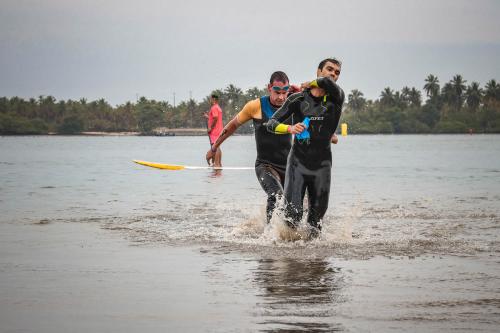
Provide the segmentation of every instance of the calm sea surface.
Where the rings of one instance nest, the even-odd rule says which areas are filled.
[[[264,331],[268,332],[351,331],[401,331],[450,332],[459,329],[466,331],[496,331],[500,325],[500,135],[409,135],[405,136],[347,136],[333,147],[333,177],[330,201],[321,238],[310,242],[282,240],[283,227],[277,215],[269,226],[264,224],[265,197],[253,170],[224,170],[219,176],[208,170],[163,171],[134,164],[133,159],[185,165],[205,165],[204,156],[209,147],[207,137],[98,137],[64,136],[0,137],[0,223],[16,224],[37,223],[91,223],[118,234],[137,246],[156,246],[168,249],[195,248],[211,268],[194,274],[191,282],[194,287],[203,276],[211,298],[209,309],[235,315],[239,323],[223,317],[213,326],[189,326],[191,331]],[[255,145],[253,136],[234,136],[223,144],[223,165],[228,166],[254,166]]]

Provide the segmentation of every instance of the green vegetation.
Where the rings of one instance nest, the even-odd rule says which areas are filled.
[[[53,96],[41,96],[37,99],[32,98],[28,100],[17,97],[8,98],[4,97],[0,98],[0,135],[23,134],[46,134],[50,133],[67,134],[77,134],[83,132],[140,132],[144,134],[151,134],[155,128],[161,127],[174,128],[206,128],[206,118],[202,115],[210,109],[209,96],[199,103],[191,99],[181,103],[175,107],[164,101],[149,100],[142,96],[136,103],[129,102],[112,108],[104,99],[90,102],[83,98],[79,100],[57,101]],[[227,122],[249,101],[265,94],[267,90],[255,88],[250,89],[245,92],[231,84],[226,89],[213,91],[220,95],[220,104],[224,112],[223,119]],[[252,129],[249,123],[239,129],[239,133],[251,133]]]
[[[500,84],[491,79],[482,89],[477,81],[468,84],[461,75],[456,75],[441,88],[438,77],[430,74],[425,80],[423,87],[427,98],[423,104],[421,92],[415,88],[404,87],[401,91],[395,91],[388,87],[383,90],[378,100],[366,100],[360,90],[352,90],[347,96],[342,122],[349,124],[349,133],[465,133],[471,131],[478,133],[500,133]],[[172,128],[205,128],[206,121],[202,114],[210,109],[209,97],[198,103],[192,99],[182,102],[174,107],[167,102],[151,100],[142,97],[134,103],[129,102],[112,108],[104,99],[89,102],[83,98],[77,101],[57,101],[53,96],[41,96],[37,99],[31,98],[27,100],[17,97],[0,97],[0,134],[45,134],[50,133],[75,134],[87,131],[118,132],[130,131],[151,134],[155,128],[161,127]],[[224,90],[214,90],[220,97],[220,104],[224,113],[224,121],[228,122],[243,107],[245,103],[267,93],[265,89],[251,88],[245,92],[230,83]],[[251,123],[249,122],[239,129],[239,133],[252,133]]]
[[[415,88],[404,87],[401,91],[394,91],[388,87],[382,91],[379,99],[374,101],[365,99],[362,92],[355,90],[349,92],[342,121],[348,124],[350,133],[370,134],[381,133],[466,133],[470,131],[477,133],[500,133],[500,85],[494,80],[490,80],[483,90],[477,82],[472,82],[468,87],[461,75],[457,75],[441,88],[437,76],[429,75],[426,79],[423,88],[428,98],[422,106],[421,92]]]

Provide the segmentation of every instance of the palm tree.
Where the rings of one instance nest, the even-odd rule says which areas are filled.
[[[50,121],[54,118],[54,112],[56,99],[52,96],[46,96],[40,95],[38,101],[39,105],[40,115],[42,119],[49,122]]]
[[[238,101],[243,93],[241,89],[232,84],[229,84],[226,88],[224,92],[226,97],[227,98],[229,103],[234,103]]]
[[[426,95],[431,98],[433,98],[439,95],[440,86],[439,85],[439,81],[437,77],[431,74],[429,74],[427,78],[425,80],[426,83],[423,88],[426,92]]]
[[[243,107],[242,103],[244,99],[243,96],[243,91],[239,88],[232,84],[229,84],[226,88],[224,92],[226,98],[228,102],[228,106],[224,109],[224,113],[227,118],[231,118]]]
[[[381,92],[380,99],[380,103],[384,106],[394,106],[395,102],[395,99],[393,91],[389,88],[391,87],[387,87]]]
[[[401,92],[401,96],[402,102],[403,102],[405,107],[409,105],[407,104],[410,104],[410,95],[411,91],[409,87],[406,86],[402,88]]]
[[[366,101],[362,92],[354,88],[348,96],[348,105],[353,111],[358,112],[362,110],[365,106],[366,105]]]
[[[390,106],[396,106],[402,109],[406,108],[408,105],[405,99],[402,94],[398,91],[395,91],[393,95],[393,99],[394,101],[392,105]]]
[[[262,96],[262,90],[256,87],[252,87],[254,88],[249,88],[246,92],[246,97],[250,100],[256,99]]]
[[[480,104],[483,95],[483,91],[480,87],[479,83],[477,82],[472,82],[470,86],[468,88],[467,86],[466,97],[466,102],[468,106],[472,111],[476,111],[478,108]]]
[[[450,82],[452,85],[454,96],[454,103],[456,110],[458,110],[462,107],[464,99],[464,93],[466,90],[466,86],[465,84],[467,81],[463,79],[461,75],[457,74],[453,78]]]
[[[422,99],[421,98],[421,92],[419,91],[414,87],[412,87],[408,95],[408,99],[411,105],[413,106],[420,107]]]
[[[443,87],[441,91],[441,95],[443,99],[444,102],[448,104],[452,104],[452,102],[454,99],[454,90],[452,85],[450,81],[443,86]]]
[[[495,100],[500,100],[500,84],[496,82],[497,81],[493,79],[489,81],[488,81],[485,86],[484,97],[486,102],[492,101]]]

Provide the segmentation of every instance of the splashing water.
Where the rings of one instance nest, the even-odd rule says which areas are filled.
[[[288,228],[283,215],[283,202],[279,201],[270,223],[266,223],[265,205],[248,207],[237,201],[210,205],[206,203],[197,204],[177,203],[172,210],[162,215],[140,216],[133,219],[118,218],[102,219],[104,227],[124,233],[135,242],[146,244],[161,242],[176,244],[195,244],[228,247],[235,250],[266,253],[280,255],[290,255],[298,251],[307,256],[323,256],[334,255],[348,258],[352,257],[365,258],[379,255],[388,256],[416,256],[424,254],[450,254],[467,255],[487,251],[500,251],[500,244],[496,239],[495,232],[500,226],[500,221],[496,215],[466,211],[462,212],[456,211],[451,214],[446,210],[436,210],[432,212],[433,219],[426,218],[428,212],[422,215],[411,205],[392,207],[375,207],[358,198],[355,205],[341,211],[328,212],[322,222],[322,231],[316,239],[309,239],[310,230],[306,221],[307,211],[296,229]],[[489,237],[485,237],[485,230],[491,230]]]

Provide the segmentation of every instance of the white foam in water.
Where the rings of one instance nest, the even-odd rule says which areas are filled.
[[[250,218],[236,225],[231,231],[231,236],[236,239],[245,237],[256,238],[260,237],[264,232],[266,226],[265,207],[262,207],[259,215]]]
[[[283,200],[279,200],[275,211],[269,224],[266,221],[265,203],[258,206],[244,206],[239,202],[218,202],[214,205],[203,204],[187,207],[177,207],[172,213],[159,216],[145,217],[128,223],[126,228],[132,236],[141,242],[156,241],[170,241],[213,243],[222,242],[236,245],[269,246],[285,247],[316,246],[324,247],[336,243],[347,243],[351,241],[353,225],[358,219],[359,207],[355,207],[350,215],[341,217],[325,216],[325,220],[322,224],[322,231],[317,239],[309,239],[310,228],[307,222],[307,208],[304,212],[303,217],[297,228],[290,228],[285,222],[283,207]]]
[[[415,204],[392,204],[375,206],[360,199],[351,207],[330,207],[322,223],[322,230],[317,239],[308,240],[307,210],[301,222],[296,229],[289,228],[284,221],[283,210],[283,201],[279,202],[270,223],[266,223],[265,200],[260,196],[252,202],[259,202],[258,205],[239,200],[178,204],[163,215],[140,217],[129,220],[120,219],[111,221],[118,231],[129,233],[130,238],[142,243],[168,242],[194,244],[219,245],[254,251],[274,251],[278,254],[307,249],[311,255],[322,255],[327,253],[344,256],[369,257],[375,255],[418,255],[424,253],[461,253],[468,254],[496,247],[495,243],[480,241],[485,229],[493,231],[498,229],[498,217],[485,214],[472,214],[466,211],[462,212],[455,210],[454,216],[447,210],[432,210],[433,218],[427,218],[428,210],[423,215]]]
[[[271,245],[293,246],[293,244],[302,245],[306,243],[317,245],[326,245],[333,242],[340,242],[344,243],[352,240],[352,225],[358,218],[359,214],[357,213],[335,222],[334,224],[329,221],[334,219],[330,216],[325,216],[325,220],[322,224],[322,231],[317,239],[310,239],[310,227],[307,221],[307,210],[304,211],[303,217],[297,228],[291,228],[286,224],[283,210],[284,204],[282,199],[279,201],[269,224],[266,223],[265,207],[262,207],[258,216],[252,217],[236,225],[231,232],[232,237],[224,240],[236,243],[248,243],[250,238],[252,243],[263,245]],[[355,212],[359,211],[358,207]]]

